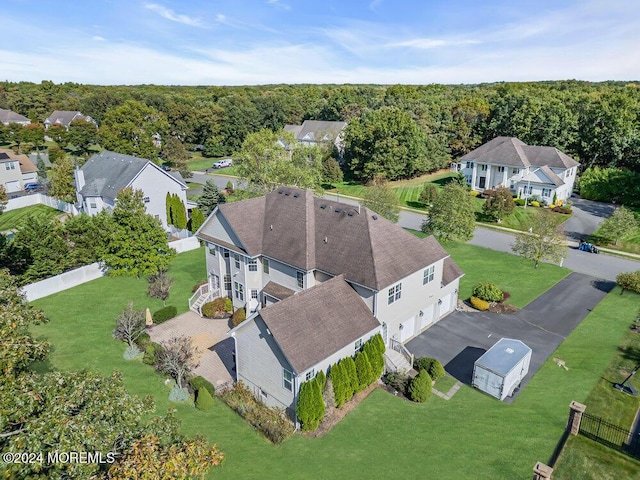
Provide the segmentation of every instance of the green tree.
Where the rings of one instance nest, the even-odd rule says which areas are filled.
[[[483,206],[483,212],[485,215],[494,219],[499,223],[500,223],[502,219],[512,214],[515,209],[515,203],[509,189],[505,187],[499,187],[492,194],[488,195]]]
[[[104,210],[94,216],[90,216],[85,213],[67,218],[62,226],[65,239],[70,248],[70,263],[73,267],[85,265],[101,260],[106,250],[112,228],[112,218],[110,213]]]
[[[472,238],[475,227],[475,210],[472,198],[465,188],[454,182],[451,182],[444,187],[439,195],[434,202],[429,214],[429,218],[422,223],[422,231],[426,233],[431,234],[444,241],[452,240],[465,242]]]
[[[296,409],[296,413],[302,424],[302,430],[307,431],[316,430],[324,414],[324,405],[321,391],[316,378],[303,383],[300,387]]]
[[[600,235],[610,242],[612,242],[617,246],[620,239],[636,231],[638,227],[638,223],[633,212],[624,207],[620,207],[615,210],[611,216],[604,220],[600,226],[599,231]]]
[[[358,389],[358,378],[354,358],[352,357],[347,357],[340,361],[344,364],[344,368],[347,387],[347,400],[351,399],[355,393]]]
[[[363,350],[366,354],[371,366],[373,376],[373,380],[378,379],[382,374],[384,370],[384,357],[382,352],[380,352],[379,347],[375,341],[369,340],[364,344]]]
[[[202,195],[198,199],[198,208],[206,219],[210,214],[218,205],[226,202],[226,198],[219,190],[213,180],[207,180],[203,188]]]
[[[426,206],[429,206],[433,204],[438,195],[438,190],[437,186],[433,183],[430,182],[425,184],[423,189],[419,197],[419,202]]]
[[[373,371],[372,366],[369,360],[366,352],[361,351],[356,354],[355,361],[355,365],[357,374],[358,386],[357,391],[363,390],[371,384],[375,380],[375,376]]]
[[[167,219],[167,223],[173,225],[179,229],[183,229],[187,227],[187,216],[185,207],[180,197],[176,194],[171,194],[167,193],[166,201]]]
[[[177,137],[170,135],[167,138],[162,148],[161,152],[163,160],[169,163],[174,169],[178,170],[182,177],[186,178],[190,178],[192,175],[187,163],[189,157],[188,153],[183,144]]]
[[[117,194],[116,203],[113,213],[113,227],[104,257],[104,261],[110,275],[122,275],[133,276],[150,275],[162,270],[167,270],[169,264],[176,252],[168,246],[167,237],[159,221],[146,213],[142,197],[142,192],[128,187]]]
[[[339,163],[335,158],[327,157],[322,160],[322,181],[327,184],[333,184],[333,185],[341,183],[343,180],[343,173]]]
[[[350,398],[348,391],[350,389],[348,380],[346,377],[345,365],[341,363],[335,363],[330,370],[329,375],[333,388],[335,399],[335,404],[338,409]]]
[[[54,165],[58,163],[66,157],[66,153],[64,149],[57,145],[53,145],[48,147],[48,157],[50,162]]]
[[[46,135],[54,141],[58,146],[62,148],[66,147],[69,143],[68,138],[68,131],[63,125],[59,123],[55,123],[49,127],[46,131]]]
[[[549,260],[556,262],[560,262],[566,255],[566,243],[563,235],[555,220],[554,214],[546,211],[540,211],[533,219],[530,225],[529,233],[524,233],[516,235],[516,240],[512,248],[513,252],[533,261],[536,269],[540,261]]]
[[[417,376],[412,379],[409,385],[408,390],[409,397],[414,401],[421,403],[425,402],[428,399],[432,392],[432,380],[426,370],[420,370]]]
[[[89,147],[97,142],[98,132],[97,126],[92,122],[81,118],[73,120],[70,124],[67,134],[67,143],[77,148],[81,155],[85,155],[89,152]]]
[[[156,110],[140,102],[128,99],[123,105],[111,109],[106,112],[99,131],[99,139],[102,146],[109,150],[152,160],[157,159],[158,149],[153,142],[157,135],[163,136],[170,130],[165,116]]]
[[[66,156],[56,162],[50,172],[50,189],[51,195],[61,200],[71,203],[75,202],[76,198],[76,192],[74,182],[74,174],[75,164],[72,158]]]
[[[44,144],[44,125],[37,123],[30,123],[32,124],[25,125],[20,131],[19,135],[21,144],[29,144],[37,149]]]
[[[365,191],[362,202],[364,206],[377,213],[387,219],[395,223],[399,220],[400,208],[397,196],[394,190],[391,188],[383,177],[376,177]]]
[[[13,239],[9,239],[7,235],[0,234],[0,269],[7,269],[11,275],[19,277],[25,273],[33,261],[29,249],[23,246],[16,244]]]
[[[191,232],[194,233],[197,231],[204,222],[205,218],[203,212],[198,208],[193,208],[192,211],[191,217],[189,221],[188,227]]]
[[[623,272],[617,275],[616,282],[621,289],[621,296],[625,290],[631,291],[640,294],[640,270],[635,272]]]
[[[45,163],[39,152],[38,153],[36,163],[37,168],[38,172],[38,181],[41,185],[45,185],[48,181],[47,175],[47,171]]]

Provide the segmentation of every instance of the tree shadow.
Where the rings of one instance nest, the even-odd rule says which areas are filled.
[[[591,286],[600,291],[607,293],[611,292],[611,291],[615,287],[616,283],[612,281],[608,281],[600,279],[596,280],[591,281]]]
[[[445,366],[445,370],[456,379],[470,386],[472,382],[473,370],[475,361],[479,358],[487,351],[483,348],[467,346],[449,362]]]
[[[425,209],[426,207],[426,205],[420,202],[416,201],[408,201],[406,202],[407,206],[418,209]]]
[[[632,362],[636,364],[640,364],[640,347],[630,346],[632,347],[619,346],[618,349],[623,359]]]

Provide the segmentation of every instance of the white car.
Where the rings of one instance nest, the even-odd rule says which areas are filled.
[[[233,160],[229,158],[230,159],[226,159],[220,160],[218,161],[213,164],[213,168],[218,169],[219,169],[231,166],[233,162]]]

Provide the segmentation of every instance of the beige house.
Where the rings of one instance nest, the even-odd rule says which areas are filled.
[[[24,186],[33,183],[37,183],[37,168],[28,156],[23,154],[15,154],[12,150],[0,149],[0,184],[4,185],[7,193],[14,193],[24,190]]]

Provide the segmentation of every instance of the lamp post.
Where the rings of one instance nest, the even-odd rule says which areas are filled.
[[[623,382],[614,384],[613,387],[623,392],[632,396],[637,396],[638,392],[632,385],[627,383],[636,373],[640,368],[640,364],[638,364],[626,378]]]

